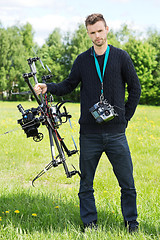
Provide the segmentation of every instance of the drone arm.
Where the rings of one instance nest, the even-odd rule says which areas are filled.
[[[38,79],[37,81],[36,72],[37,74],[36,69],[35,62],[38,60],[40,60],[39,57],[35,57],[37,58],[30,58],[27,60],[31,70],[31,73],[33,73],[33,77],[36,85],[37,83],[38,85]],[[42,103],[44,103],[42,94],[40,94],[40,98]]]
[[[62,138],[61,138],[59,133],[58,132],[57,130],[57,135],[60,140],[60,142],[61,144],[68,156],[69,157],[78,152],[78,150],[74,150],[70,151],[67,147]]]
[[[30,89],[34,96],[38,104],[40,105],[44,102],[42,98],[41,102],[40,100],[35,92],[35,91],[29,80],[29,79],[28,75],[24,74],[23,76]],[[34,75],[34,74],[33,73],[33,75]]]
[[[53,123],[52,125],[52,120],[50,115],[47,110],[45,116],[46,123],[45,121],[49,134],[50,143],[52,160],[45,168],[45,169],[40,172],[34,179],[32,183],[32,185],[34,181],[41,176],[48,170],[52,167],[55,167],[62,163],[66,174],[67,178],[71,178],[74,175],[78,173],[80,175],[79,171],[77,171],[74,167],[74,171],[69,171],[68,166],[67,167],[64,151],[66,152],[68,156],[72,156],[71,155],[76,153],[78,151],[76,150],[70,151],[68,149],[63,141],[60,136],[54,125]],[[36,58],[32,58],[28,59],[28,63],[30,67],[31,71],[32,72],[27,74],[23,74],[24,79],[26,83],[27,83],[37,102],[40,105],[47,105],[47,101],[46,104],[44,102],[42,92],[40,95],[40,100],[39,98],[31,84],[29,80],[30,77],[33,77],[36,84],[38,84],[38,82],[36,76],[36,69],[35,62],[40,59],[38,57]],[[63,103],[57,104],[57,112],[60,116],[60,121],[62,117],[66,118],[64,122],[66,122],[71,116],[72,115],[68,115],[66,108],[64,106],[64,113],[60,113],[60,108],[64,103],[65,101],[61,102]],[[54,145],[54,141],[56,146],[59,155],[58,156],[59,160],[55,156]],[[54,75],[49,75],[42,79],[44,81],[49,78],[49,79]]]
[[[50,142],[51,153],[53,165],[54,167],[58,166],[58,164],[55,159],[55,153],[53,140],[52,135],[52,131],[51,127],[48,127],[49,136]]]
[[[69,174],[69,171],[67,165],[65,161],[66,160],[62,149],[60,145],[59,144],[57,136],[55,131],[52,131],[52,132],[56,146],[59,153],[59,156],[62,162],[65,172],[68,178]]]
[[[54,167],[58,166],[58,164],[62,163],[67,177],[71,177],[69,176],[71,175],[69,171],[65,160],[66,160],[65,157],[63,150],[59,143],[59,141],[62,142],[59,140],[57,139],[61,139],[59,133],[53,129],[49,126],[48,128],[49,134],[50,143],[51,151],[53,165]],[[60,161],[59,162],[55,160],[54,155],[55,155],[54,150],[54,148],[53,139],[54,138],[55,145],[56,144],[57,151],[58,149],[59,157]],[[69,151],[68,148],[67,150]],[[53,138],[52,137],[53,136]]]

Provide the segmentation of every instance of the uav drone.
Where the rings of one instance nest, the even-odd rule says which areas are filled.
[[[38,104],[38,107],[25,110],[20,103],[17,107],[22,114],[22,118],[18,120],[18,122],[24,131],[27,137],[33,137],[34,142],[40,142],[43,138],[43,134],[37,131],[41,124],[46,126],[48,130],[50,143],[51,155],[52,159],[50,163],[33,179],[32,184],[34,187],[34,181],[43,175],[47,171],[52,167],[56,167],[60,164],[62,164],[64,168],[67,178],[71,178],[73,176],[77,174],[81,177],[80,171],[79,173],[73,165],[72,166],[74,170],[71,171],[70,172],[66,163],[66,155],[69,157],[78,152],[76,145],[74,150],[69,150],[58,132],[58,128],[64,123],[68,121],[70,122],[71,115],[67,111],[66,107],[64,105],[65,101],[59,102],[56,104],[52,104],[52,95],[49,100],[46,92],[43,96],[41,93],[39,98],[36,93],[30,81],[30,77],[34,79],[35,84],[39,83],[36,76],[36,68],[35,63],[39,60],[44,68],[44,66],[42,62],[39,57],[34,57],[27,60],[30,67],[31,72],[23,74],[23,77],[29,88],[31,92],[34,96]],[[42,76],[42,81],[45,82],[49,79],[53,77],[53,75]],[[58,152],[58,156],[55,156],[55,146]],[[61,108],[63,105],[63,112],[61,112]]]

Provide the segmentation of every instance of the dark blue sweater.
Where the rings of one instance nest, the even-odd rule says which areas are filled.
[[[116,117],[110,121],[103,124],[98,124],[93,117],[89,111],[89,110],[95,103],[99,102],[101,91],[101,85],[100,80],[98,76],[95,64],[93,53],[93,47],[89,49],[85,52],[79,55],[76,59],[72,67],[69,77],[60,83],[57,84],[53,83],[47,83],[47,91],[57,96],[61,96],[69,93],[75,89],[80,82],[81,84],[80,98],[81,106],[81,115],[79,120],[81,133],[103,133],[108,132],[117,133],[124,132],[128,122],[130,120],[134,113],[140,98],[141,90],[139,80],[132,62],[130,57],[127,52],[120,49],[114,47],[110,44],[110,51],[106,68],[103,83],[104,81],[104,96],[108,101],[111,105],[115,106],[115,109],[118,114],[118,117]],[[97,56],[101,69],[103,65],[104,55],[100,55],[102,56]],[[128,98],[125,104],[125,86],[127,86],[128,94]]]

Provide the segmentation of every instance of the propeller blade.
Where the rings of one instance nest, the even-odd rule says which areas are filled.
[[[47,64],[46,66],[47,68],[50,73],[51,73],[51,71],[49,67],[48,66]]]
[[[11,94],[14,95],[25,95],[33,93],[30,91],[25,91],[23,92],[14,92],[16,93],[12,92]]]
[[[39,57],[39,60],[44,70],[45,70],[45,67],[41,59]]]

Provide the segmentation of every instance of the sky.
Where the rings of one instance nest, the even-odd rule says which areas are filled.
[[[79,23],[84,23],[86,17],[93,13],[99,13],[103,14],[109,28],[116,31],[120,28],[122,24],[126,23],[129,27],[139,31],[144,32],[149,28],[157,29],[160,33],[160,0],[91,0],[0,0],[0,21],[2,26],[6,28],[7,27],[19,24],[23,25],[29,22],[32,26],[35,33],[34,36],[34,40],[41,46],[52,32],[57,27],[61,29],[64,33],[68,31],[72,32],[77,29]]]

